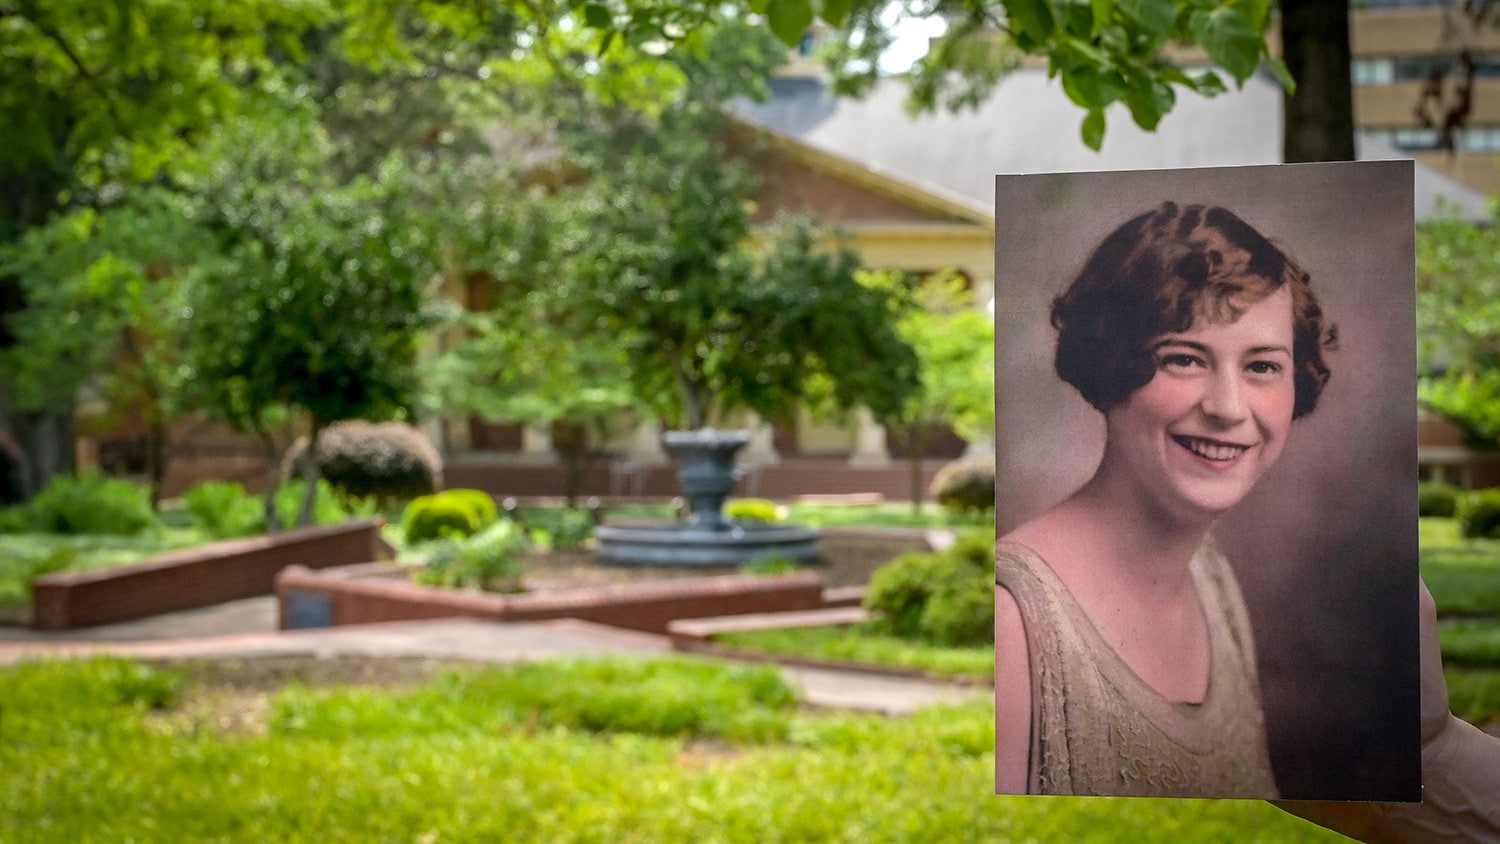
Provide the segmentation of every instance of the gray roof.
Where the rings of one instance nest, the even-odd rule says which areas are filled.
[[[912,116],[905,111],[906,85],[899,79],[884,79],[864,99],[835,98],[821,81],[801,76],[775,79],[770,102],[740,104],[738,115],[753,124],[940,193],[957,193],[994,208],[993,176],[999,174],[1150,169],[1274,164],[1281,162],[1282,95],[1273,81],[1256,76],[1241,89],[1210,99],[1184,92],[1153,134],[1138,128],[1123,107],[1111,108],[1103,148],[1095,153],[1082,143],[1079,130],[1083,114],[1043,70],[1025,68],[1010,74],[979,109]],[[1421,163],[1416,164],[1416,214],[1422,219],[1438,213],[1438,196],[1447,200],[1467,219],[1490,220],[1486,196]],[[1406,159],[1411,157],[1362,135],[1357,141],[1360,160]]]

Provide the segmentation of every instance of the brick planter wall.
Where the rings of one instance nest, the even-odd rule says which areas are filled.
[[[573,618],[639,631],[665,634],[669,623],[678,619],[823,608],[824,581],[813,571],[770,576],[728,575],[609,585],[505,595],[423,586],[399,578],[358,576],[362,572],[315,571],[294,567],[284,570],[275,582],[281,610],[281,628],[328,626],[451,617],[468,617],[501,621],[532,621]]]
[[[264,536],[215,542],[165,553],[140,562],[106,569],[46,575],[34,580],[32,626],[39,630],[61,630],[132,619],[272,593],[277,572],[290,565],[316,569],[377,559],[385,548],[375,520],[361,520]]]

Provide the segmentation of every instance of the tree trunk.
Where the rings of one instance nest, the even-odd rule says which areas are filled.
[[[21,450],[20,469],[22,490],[26,499],[33,497],[44,489],[55,475],[72,473],[75,469],[74,450],[73,413],[69,411],[47,411],[15,413],[10,419],[12,433]]]
[[[279,476],[278,455],[274,438],[268,431],[258,430],[253,433],[259,441],[268,466],[265,490],[263,494],[263,503],[266,533],[271,534],[278,533],[281,527],[279,515],[277,511],[276,496],[280,480]]]
[[[298,527],[305,527],[313,525],[319,481],[321,476],[317,452],[321,430],[325,426],[316,419],[312,422],[307,450],[305,456],[302,475],[307,485],[303,498],[297,522]]]
[[[1284,96],[1284,122],[1283,149],[1285,162],[1351,161],[1356,159],[1351,77],[1351,54],[1349,30],[1349,5],[1347,0],[1284,0],[1281,4],[1281,29],[1284,60],[1297,84],[1295,93]]]

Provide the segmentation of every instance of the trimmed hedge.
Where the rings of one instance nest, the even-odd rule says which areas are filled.
[[[455,489],[416,498],[408,504],[403,514],[402,523],[407,544],[411,544],[448,538],[463,538],[475,535],[498,520],[498,511],[492,497],[482,491],[469,489]]]
[[[1467,538],[1500,538],[1500,489],[1491,488],[1472,492],[1462,495],[1459,500],[1457,512],[1461,534]]]
[[[1425,517],[1441,517],[1450,518],[1456,516],[1461,490],[1455,486],[1441,482],[1420,482],[1418,487],[1419,515]]]
[[[438,451],[421,431],[411,425],[395,422],[373,423],[361,420],[348,420],[331,424],[320,433],[318,447],[319,473],[344,498],[373,498],[382,502],[405,500],[432,493],[441,487],[442,462]],[[283,476],[289,478],[301,477],[308,444],[307,437],[301,437],[291,446],[283,460]]]
[[[960,515],[990,511],[994,509],[995,483],[995,459],[991,454],[958,459],[945,465],[934,475],[928,491],[938,503],[951,512]]]

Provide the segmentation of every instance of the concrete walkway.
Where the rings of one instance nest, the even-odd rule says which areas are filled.
[[[461,619],[390,623],[278,632],[275,598],[265,596],[135,621],[59,633],[43,633],[24,628],[0,626],[0,665],[30,659],[72,657],[105,653],[161,660],[214,657],[303,656],[426,657],[488,663],[613,655],[657,655],[672,652],[666,637],[573,620],[535,623],[499,623]],[[993,694],[988,690],[856,671],[782,667],[783,673],[809,704],[901,715],[927,705],[958,702]]]

